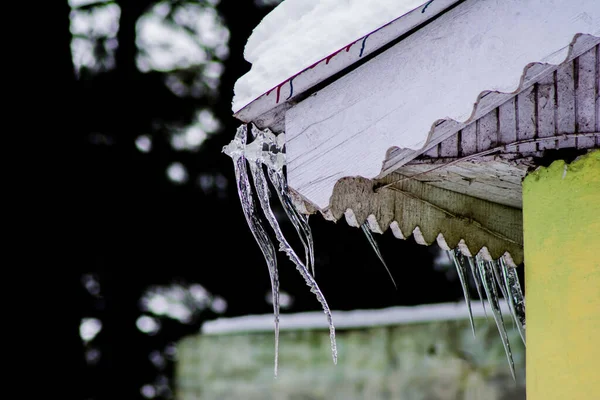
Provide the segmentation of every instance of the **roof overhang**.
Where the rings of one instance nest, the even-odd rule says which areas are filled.
[[[346,74],[284,112],[289,184],[297,192],[321,210],[328,208],[335,183],[343,177],[359,176],[371,179],[385,176],[514,96],[560,64],[579,55],[600,42],[600,6],[595,0],[564,1],[547,8],[542,0],[504,1],[479,0],[463,2],[369,61]],[[582,38],[578,41],[580,34],[592,34]]]
[[[328,208],[335,183],[343,177],[354,176],[380,178],[392,172],[523,90],[561,63],[576,57],[600,41],[600,7],[595,0],[560,1],[549,7],[541,0],[514,0],[499,2],[488,0],[469,1],[437,0],[410,12],[339,50],[281,83],[237,112],[235,116],[242,121],[278,132],[286,132],[289,186],[320,210]]]
[[[432,184],[423,179],[404,181],[404,174],[418,174],[434,165],[414,163],[415,158],[425,154],[501,105],[523,93],[542,78],[600,44],[600,4],[595,0],[558,1],[549,8],[543,0],[477,0],[449,1],[437,0],[417,9],[362,37],[283,82],[234,114],[241,121],[286,134],[287,173],[289,186],[299,205],[308,213],[318,210],[333,221],[344,217],[351,225],[358,226],[367,222],[372,231],[381,232],[390,228],[399,239],[412,235],[423,245],[437,241],[443,248],[462,247],[465,254],[476,254],[485,246],[489,257],[496,258],[508,251],[518,263],[522,261],[522,227],[519,192],[511,192],[504,199],[466,196],[456,187]],[[481,160],[486,168],[495,170],[489,176],[499,177],[497,165],[510,165],[510,170],[502,171],[509,179],[500,179],[520,190],[520,181],[532,165],[503,157],[488,157]],[[376,184],[392,185],[398,193],[375,191]]]

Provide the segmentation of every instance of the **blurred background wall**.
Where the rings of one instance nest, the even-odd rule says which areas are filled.
[[[221,320],[205,324],[204,334],[186,337],[178,345],[179,358],[176,377],[176,396],[180,400],[217,399],[351,399],[525,400],[525,360],[524,347],[516,330],[508,330],[517,372],[517,381],[512,378],[501,341],[493,321],[485,319],[481,305],[475,304],[477,336],[473,336],[466,307],[462,302],[431,305],[350,312],[333,312],[337,328],[338,365],[334,365],[331,358],[329,335],[322,313],[286,314],[281,321],[283,332],[280,345],[279,375],[275,380],[273,376],[273,324],[272,315]]]

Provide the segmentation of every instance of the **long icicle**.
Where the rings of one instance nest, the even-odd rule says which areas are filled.
[[[256,159],[261,161],[267,165],[269,179],[275,188],[277,194],[286,214],[292,223],[304,247],[306,264],[309,270],[312,270],[313,278],[315,275],[314,250],[314,243],[311,230],[308,224],[308,217],[298,211],[290,197],[286,179],[283,173],[283,167],[285,163],[284,149],[285,145],[285,134],[283,133],[277,136],[268,128],[260,130],[253,123],[251,126],[251,133],[254,138],[259,138],[251,146],[255,148],[256,155]],[[261,148],[256,148],[258,144]],[[268,148],[268,152],[263,151]]]
[[[491,261],[494,271],[495,275],[498,280],[498,285],[502,291],[504,297],[507,303],[511,317],[510,320],[514,328],[518,324],[515,317],[515,313],[513,308],[513,304],[511,299],[511,295],[506,277],[501,264],[501,259]],[[518,325],[517,328],[518,331]]]
[[[495,279],[497,283],[497,287],[499,287],[503,297],[506,301],[510,311],[510,304],[509,297],[505,283],[505,281],[502,275],[501,268],[498,260],[492,260],[488,262],[491,267]],[[513,318],[510,318],[509,320],[512,326],[515,327],[515,322]]]
[[[513,318],[520,336],[525,346],[526,344],[525,321],[525,307],[524,298],[517,273],[514,267],[509,267],[502,256],[499,260],[508,296],[509,307]]]
[[[326,314],[329,326],[332,355],[334,363],[337,364],[337,348],[335,336],[335,330],[331,312],[326,300],[318,285],[306,267],[286,240],[282,232],[270,205],[268,190],[268,185],[261,167],[260,163],[250,164],[255,186],[257,190],[260,203],[266,218],[274,231],[279,244],[279,250],[285,253],[294,264],[305,280],[306,284],[310,287],[311,292],[315,294],[322,307],[325,314]],[[257,140],[261,140],[261,136],[257,136]]]
[[[308,223],[308,217],[298,211],[288,193],[288,188],[286,179],[281,170],[276,170],[269,168],[268,171],[269,179],[275,188],[285,212],[296,230],[305,249],[306,265],[311,271],[314,278],[315,274],[314,247],[314,242],[309,224]]]
[[[466,304],[468,308],[470,323],[472,328],[473,336],[476,336],[475,332],[474,321],[471,306],[470,298],[468,290],[467,277],[467,272],[466,267],[462,259],[462,254],[458,248],[452,250],[448,250],[448,253],[456,268],[462,288]]]
[[[481,302],[482,306],[486,319],[488,318],[485,305],[484,297],[482,291],[481,282],[481,278],[473,257],[465,256],[468,262],[475,284],[477,292]]]
[[[477,254],[476,259],[483,285],[485,291],[499,332],[509,365],[513,379],[516,381],[515,369],[510,346],[501,311],[492,269],[492,266],[478,255]]]
[[[497,283],[497,284],[501,291],[504,298],[508,301],[508,295],[506,289],[505,283],[500,271],[499,263],[495,260],[493,260],[488,262],[493,272],[493,275]]]
[[[279,280],[276,257],[276,250],[255,210],[255,205],[250,184],[247,173],[246,160],[244,153],[247,136],[247,129],[245,125],[241,125],[238,129],[234,138],[230,144],[224,147],[223,151],[233,159],[238,192],[245,217],[250,229],[262,252],[268,266],[271,283],[275,326],[275,350],[274,373],[277,378],[278,370],[279,340],[279,316],[280,312],[279,291]]]
[[[361,227],[373,249],[382,263],[388,274],[395,288],[397,289],[396,283],[388,267],[383,258],[378,245],[368,227],[368,224],[365,222]]]

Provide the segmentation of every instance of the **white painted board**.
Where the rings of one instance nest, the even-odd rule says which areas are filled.
[[[533,61],[557,65],[566,59],[569,46],[577,32],[600,36],[600,3],[596,0],[556,0],[550,8],[546,0],[472,0],[464,2],[378,56],[286,111],[286,126],[289,185],[321,210],[327,208],[335,181],[346,176],[376,177],[380,172],[387,152],[391,147],[419,149],[423,146],[436,120],[451,119],[461,122],[468,120],[478,95],[487,90],[511,93],[518,88],[525,67]]]

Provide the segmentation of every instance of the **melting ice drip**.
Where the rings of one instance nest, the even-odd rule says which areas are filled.
[[[286,179],[283,170],[285,163],[285,153],[284,149],[285,137],[283,133],[276,137],[269,129],[259,130],[252,124],[250,130],[254,140],[247,145],[248,127],[244,124],[237,129],[235,137],[222,151],[233,159],[238,192],[246,220],[263,254],[268,266],[271,281],[275,322],[275,377],[278,370],[279,336],[279,279],[275,248],[260,217],[256,210],[252,186],[255,190],[262,210],[279,244],[279,250],[285,253],[294,264],[320,303],[329,323],[331,346],[333,361],[337,364],[337,349],[331,311],[314,278],[314,244],[307,216],[299,212],[290,198]],[[274,188],[286,214],[295,228],[304,247],[305,262],[301,260],[285,238],[271,207],[270,201],[271,197],[267,177]],[[250,183],[247,166],[249,164],[253,186]]]
[[[397,289],[396,283],[382,255],[378,245],[373,236],[368,226],[368,223],[364,223],[361,227],[368,240],[376,254],[386,270],[395,288]]]
[[[511,371],[512,377],[516,380],[512,353],[499,303],[498,287],[509,305],[509,309],[524,345],[526,340],[525,333],[525,304],[523,294],[515,268],[509,266],[502,256],[498,260],[486,261],[478,254],[475,258],[466,256],[458,249],[447,251],[456,267],[468,308],[473,335],[475,335],[475,330],[468,289],[467,265],[471,272],[479,296],[485,312],[484,299],[482,293],[482,289],[485,294],[491,307],[493,316],[498,329]]]

